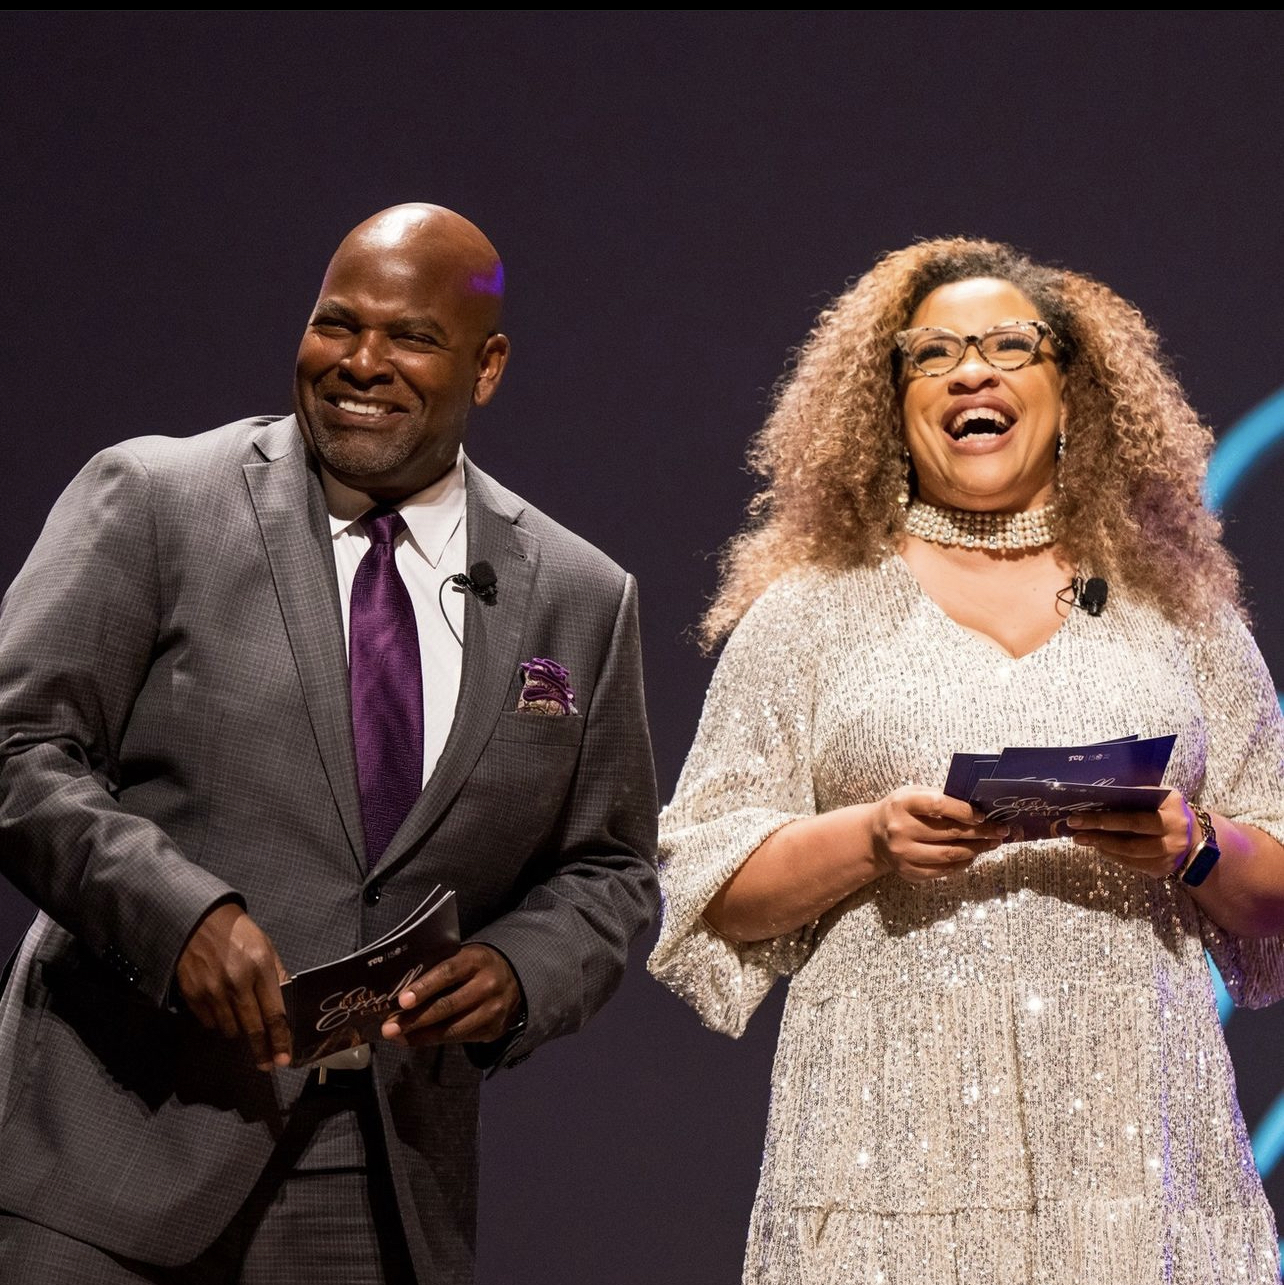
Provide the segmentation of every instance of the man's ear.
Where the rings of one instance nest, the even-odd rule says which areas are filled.
[[[487,338],[481,350],[473,394],[473,403],[478,406],[484,406],[492,399],[498,387],[508,360],[510,350],[509,339],[499,332]]]

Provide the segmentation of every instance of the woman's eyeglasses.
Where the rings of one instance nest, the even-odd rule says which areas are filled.
[[[975,346],[982,359],[997,369],[1005,371],[1018,370],[1033,361],[1045,336],[1057,345],[1057,337],[1047,324],[1038,320],[1004,323],[990,328],[983,334],[962,336],[948,329],[936,327],[919,327],[897,332],[894,341],[910,363],[922,374],[933,377],[948,374],[961,363],[969,346]]]

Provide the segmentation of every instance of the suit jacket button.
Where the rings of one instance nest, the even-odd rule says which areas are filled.
[[[363,899],[367,905],[373,905],[377,904],[381,896],[381,885],[377,882],[373,882],[364,889],[363,895]]]

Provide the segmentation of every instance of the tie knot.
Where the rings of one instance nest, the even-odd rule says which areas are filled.
[[[389,546],[406,526],[403,517],[395,510],[380,506],[368,511],[360,520],[373,544]]]

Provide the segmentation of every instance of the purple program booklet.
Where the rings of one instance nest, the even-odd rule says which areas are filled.
[[[1064,822],[1070,815],[1095,811],[1156,811],[1169,791],[1160,785],[1176,736],[1141,738],[1135,736],[1078,746],[1008,747],[997,755],[957,754],[953,756],[944,792],[972,803],[991,819],[1008,825],[1013,841],[1058,837],[1067,833]]]
[[[1032,777],[1060,781],[1125,786],[1157,786],[1161,780],[1175,742],[1174,734],[1143,739],[1135,738],[1070,747],[1010,747],[1003,750],[989,776],[996,778],[1023,779]]]
[[[292,1065],[304,1065],[377,1038],[382,1024],[397,1007],[397,996],[414,980],[459,949],[459,928],[455,893],[438,885],[407,919],[383,937],[346,956],[298,973],[281,986],[292,1039]]]
[[[1156,811],[1170,791],[1162,786],[1121,786],[1051,780],[989,778],[978,782],[973,802],[992,822],[1006,825],[1009,830],[1009,842],[1061,837],[1073,833],[1064,824],[1069,816],[1106,811]]]

